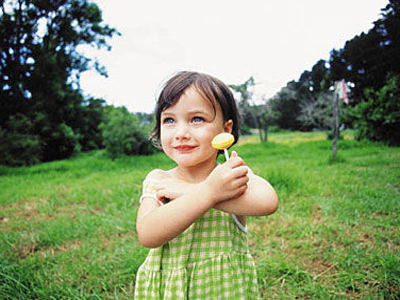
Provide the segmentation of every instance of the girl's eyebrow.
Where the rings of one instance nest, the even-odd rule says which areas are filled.
[[[198,110],[193,110],[187,112],[190,114],[207,114],[208,112],[203,110],[197,109]]]
[[[191,110],[187,111],[187,114],[192,115],[198,114],[207,115],[208,113],[207,111],[199,109],[193,109],[195,110]],[[161,113],[161,116],[174,116],[175,114],[175,113],[167,111],[165,111]]]
[[[167,111],[163,111],[162,113],[161,111],[161,116],[171,116],[176,115],[174,113]]]

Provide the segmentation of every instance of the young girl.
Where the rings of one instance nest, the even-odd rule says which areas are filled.
[[[247,229],[245,223],[245,216],[256,216],[269,215],[276,211],[278,204],[278,198],[273,188],[267,181],[256,175],[247,167],[242,159],[233,151],[228,161],[222,164],[217,164],[218,151],[212,147],[211,142],[215,135],[224,132],[232,133],[237,141],[239,128],[237,107],[232,94],[228,87],[218,79],[204,74],[193,72],[180,72],[167,81],[158,99],[156,110],[156,123],[152,136],[160,141],[163,151],[176,163],[177,167],[166,171],[157,169],[150,172],[143,183],[143,192],[137,218],[137,229],[139,240],[142,245],[151,249],[145,261],[137,272],[135,290],[135,299],[259,299],[259,294],[255,266],[247,245]]]

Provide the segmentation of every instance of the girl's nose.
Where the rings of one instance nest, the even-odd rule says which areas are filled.
[[[183,125],[178,127],[175,135],[175,139],[178,140],[186,140],[190,139],[190,135],[187,126],[183,126]]]

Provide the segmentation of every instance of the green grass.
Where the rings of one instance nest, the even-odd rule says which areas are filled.
[[[400,292],[400,148],[391,148],[375,143],[353,141],[349,132],[339,143],[337,161],[331,161],[331,144],[324,133],[271,133],[269,142],[264,144],[254,143],[258,137],[244,137],[235,148],[256,173],[268,179],[277,190],[281,206],[273,216],[249,219],[249,245],[255,260],[264,299],[399,299]],[[0,299],[124,299],[133,297],[135,274],[148,251],[139,245],[135,230],[136,215],[142,182],[148,171],[155,168],[169,168],[174,165],[161,153],[146,157],[127,157],[111,161],[100,151],[80,155],[70,160],[46,163],[30,167],[14,168],[0,167]]]

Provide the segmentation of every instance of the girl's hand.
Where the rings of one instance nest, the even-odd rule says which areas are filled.
[[[188,191],[189,191],[193,184],[180,180],[170,178],[172,179],[165,179],[160,182],[157,186],[157,191],[156,195],[159,200],[163,202],[166,202],[171,201],[184,194]]]
[[[239,157],[235,151],[232,151],[231,156],[228,161],[223,164],[216,167],[204,182],[206,186],[212,201],[216,204],[223,201],[238,197],[245,193],[248,187],[247,182],[248,184],[249,179],[248,175],[248,169],[245,165],[243,159]]]

